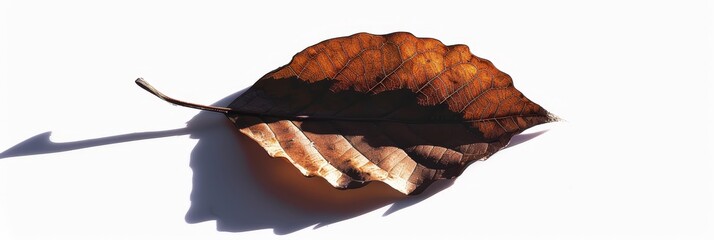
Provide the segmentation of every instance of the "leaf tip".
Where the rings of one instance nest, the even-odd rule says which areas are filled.
[[[548,112],[547,115],[547,122],[565,122],[566,120],[552,113]]]

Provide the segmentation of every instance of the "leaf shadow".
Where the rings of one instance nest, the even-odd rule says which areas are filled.
[[[217,231],[240,232],[264,229],[273,229],[274,233],[279,235],[288,234],[312,226],[317,228],[348,219],[391,205],[382,215],[386,216],[418,203],[451,186],[455,180],[439,180],[417,196],[405,196],[383,183],[373,182],[359,189],[336,190],[321,178],[305,178],[290,164],[283,160],[270,157],[258,144],[239,132],[224,115],[207,112],[200,112],[190,120],[185,128],[157,131],[134,133],[63,143],[55,143],[50,140],[51,132],[40,133],[0,153],[0,159],[14,157],[62,152],[133,141],[189,134],[191,138],[199,139],[190,156],[190,166],[193,172],[191,204],[185,216],[185,221],[190,224],[215,220]],[[234,93],[212,105],[225,106],[245,90]],[[514,137],[513,145],[527,141],[543,133],[543,131],[518,138]]]
[[[373,182],[361,188],[346,190],[339,190],[334,188],[321,178],[307,178],[285,160],[270,157],[259,145],[240,132],[223,115],[201,112],[189,122],[189,126],[194,121],[206,122],[208,118],[217,127],[191,133],[191,137],[199,140],[192,153],[190,164],[193,171],[193,186],[191,196],[191,206],[185,218],[188,223],[196,223],[214,220],[219,231],[238,232],[272,228],[275,234],[288,234],[312,226],[317,228],[348,219],[388,206],[382,215],[386,216],[423,201],[454,184],[455,179],[437,181],[419,195],[405,196],[381,182]],[[543,134],[545,131],[515,135],[508,147],[520,144]],[[238,95],[232,95],[214,104],[218,106],[225,106]]]

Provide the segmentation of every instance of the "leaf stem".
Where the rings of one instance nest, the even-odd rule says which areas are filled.
[[[135,81],[136,84],[145,90],[163,100],[176,105],[192,108],[209,111],[218,112],[226,114],[232,110],[230,108],[211,106],[203,105],[192,103],[186,102],[169,97],[160,92],[142,78],[137,78]]]

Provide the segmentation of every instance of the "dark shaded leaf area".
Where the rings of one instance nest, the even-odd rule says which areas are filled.
[[[465,45],[446,46],[436,39],[418,38],[409,33],[400,32],[384,35],[360,34],[327,40],[306,49],[294,56],[290,63],[267,74],[230,105],[231,111],[228,116],[242,132],[257,142],[272,156],[285,158],[306,176],[320,176],[339,189],[360,187],[371,181],[381,181],[405,194],[417,194],[436,180],[457,177],[472,162],[486,159],[507,145],[511,137],[532,126],[558,120],[555,116],[527,98],[513,86],[511,77],[495,68],[490,61],[474,56]]]

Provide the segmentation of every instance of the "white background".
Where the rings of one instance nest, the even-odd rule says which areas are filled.
[[[0,1],[0,153],[0,229],[0,239],[256,239],[270,238],[307,239],[386,237],[502,239],[710,239],[714,236],[714,186],[712,158],[714,107],[712,3],[693,1],[534,1],[444,2],[331,1],[317,2],[172,1]],[[221,115],[170,106],[133,85],[134,78],[142,77],[170,96],[194,102],[225,104],[265,73],[287,63],[294,54],[319,41],[364,31],[379,34],[405,30],[421,37],[434,37],[448,44],[467,44],[475,54],[488,59],[514,78],[515,85],[531,99],[568,121],[532,129],[541,135],[500,152],[487,161],[471,165],[456,182],[441,182],[419,197],[404,199],[379,183],[358,190],[336,191],[321,180],[303,178],[285,162],[267,157],[264,151],[233,129]]]

